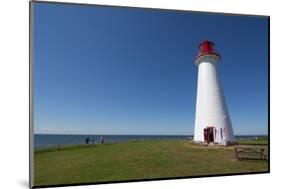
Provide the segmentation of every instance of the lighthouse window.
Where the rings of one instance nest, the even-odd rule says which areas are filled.
[[[223,135],[222,128],[220,128],[221,139],[223,139]]]

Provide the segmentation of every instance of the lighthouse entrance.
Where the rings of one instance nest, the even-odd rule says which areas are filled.
[[[214,142],[214,127],[208,127],[204,129],[204,141],[208,143],[213,142]]]

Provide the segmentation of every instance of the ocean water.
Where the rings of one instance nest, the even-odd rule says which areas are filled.
[[[90,143],[99,144],[100,140],[102,136],[104,140],[104,143],[117,143],[129,141],[134,141],[139,140],[137,141],[146,140],[167,140],[165,139],[174,140],[191,140],[193,139],[193,135],[65,135],[45,134],[34,134],[34,145],[36,149],[40,149],[44,148],[69,145],[85,144],[86,142],[86,138],[90,138]],[[251,139],[257,137],[263,137],[261,136],[236,136],[237,139]]]
[[[186,136],[166,135],[61,135],[41,134],[35,134],[34,137],[34,144],[35,148],[46,148],[50,147],[66,145],[85,144],[86,142],[86,138],[90,138],[90,143],[99,144],[102,136],[104,140],[104,143],[117,143],[129,141],[144,140],[159,140],[168,139],[172,140],[174,139],[187,140],[191,140],[193,136],[189,136],[185,135]]]

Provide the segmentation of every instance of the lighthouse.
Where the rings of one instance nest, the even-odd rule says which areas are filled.
[[[223,92],[222,86],[220,82],[217,68],[221,58],[219,52],[215,50],[213,42],[206,40],[199,44],[199,51],[197,57],[196,55],[195,63],[198,68],[197,96],[196,103],[195,127],[194,130],[194,142],[205,143],[212,143],[216,144],[227,145],[231,144],[235,142],[230,116],[227,107],[225,98]]]

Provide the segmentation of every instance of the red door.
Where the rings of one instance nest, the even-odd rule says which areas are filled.
[[[209,132],[209,142],[214,142],[214,128],[208,128]]]
[[[208,127],[204,129],[204,141],[208,143],[213,142],[214,142],[214,127]]]
[[[208,128],[205,128],[204,131],[204,141],[208,143],[209,143],[209,135]]]

